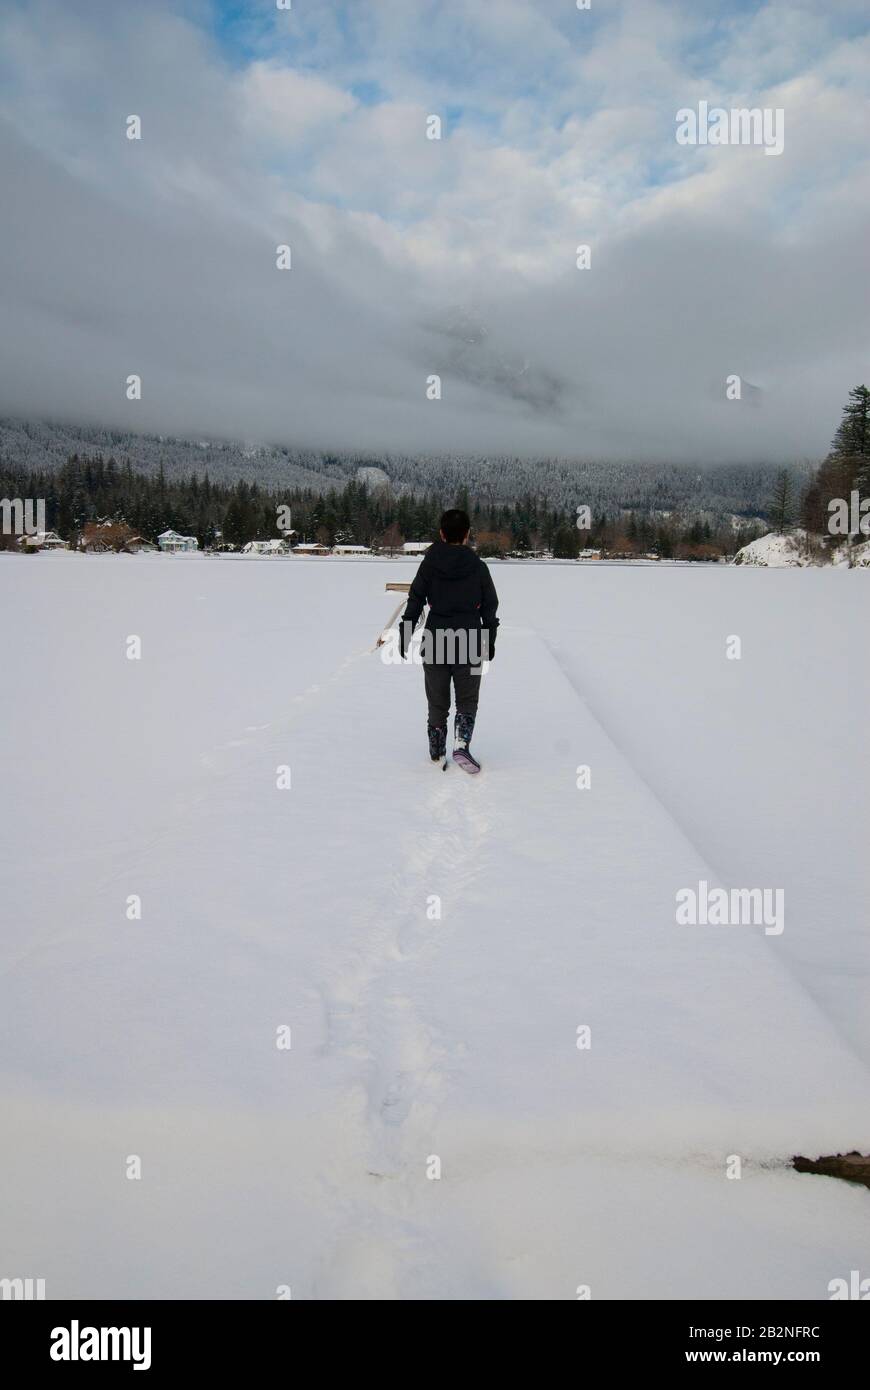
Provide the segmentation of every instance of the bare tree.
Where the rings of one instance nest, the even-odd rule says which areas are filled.
[[[396,550],[401,549],[404,542],[404,538],[396,522],[393,522],[384,532],[380,540],[380,548],[387,551],[392,556]]]

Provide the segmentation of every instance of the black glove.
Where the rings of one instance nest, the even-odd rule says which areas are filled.
[[[413,624],[408,620],[401,619],[399,623],[399,648],[401,657],[404,662],[407,652],[410,648],[410,644],[413,631]]]

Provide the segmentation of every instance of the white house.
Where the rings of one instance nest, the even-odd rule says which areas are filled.
[[[53,531],[38,531],[33,534],[22,536],[19,541],[20,545],[29,549],[46,550],[68,549],[67,542],[63,540]]]
[[[304,555],[326,556],[331,553],[329,547],[316,543],[303,543],[294,547],[291,553],[295,555]]]
[[[169,528],[158,536],[158,545],[161,552],[166,553],[178,553],[193,552],[198,550],[198,542],[195,537],[183,535]]]
[[[337,555],[366,555],[371,554],[370,548],[363,545],[351,544],[338,544],[333,547],[333,553]]]
[[[408,555],[422,555],[430,548],[431,542],[427,541],[408,541],[403,544],[402,549],[403,554]]]
[[[287,553],[287,544],[282,539],[271,539],[269,540],[255,540],[247,543],[243,548],[242,554],[268,555],[283,555]]]

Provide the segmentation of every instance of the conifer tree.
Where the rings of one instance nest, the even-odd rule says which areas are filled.
[[[768,508],[772,525],[775,532],[781,534],[787,531],[794,521],[794,505],[793,484],[789,469],[782,469],[777,476],[773,491]],[[698,541],[703,539],[703,533],[697,536]]]

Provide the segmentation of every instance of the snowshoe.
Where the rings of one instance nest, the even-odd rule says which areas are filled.
[[[471,753],[469,746],[475,723],[475,715],[471,713],[457,713],[455,717],[453,760],[465,771],[472,774],[479,773],[481,769],[480,764]]]
[[[453,761],[467,772],[472,774],[480,772],[481,766],[470,752],[471,751],[467,748],[455,748],[453,752]]]

